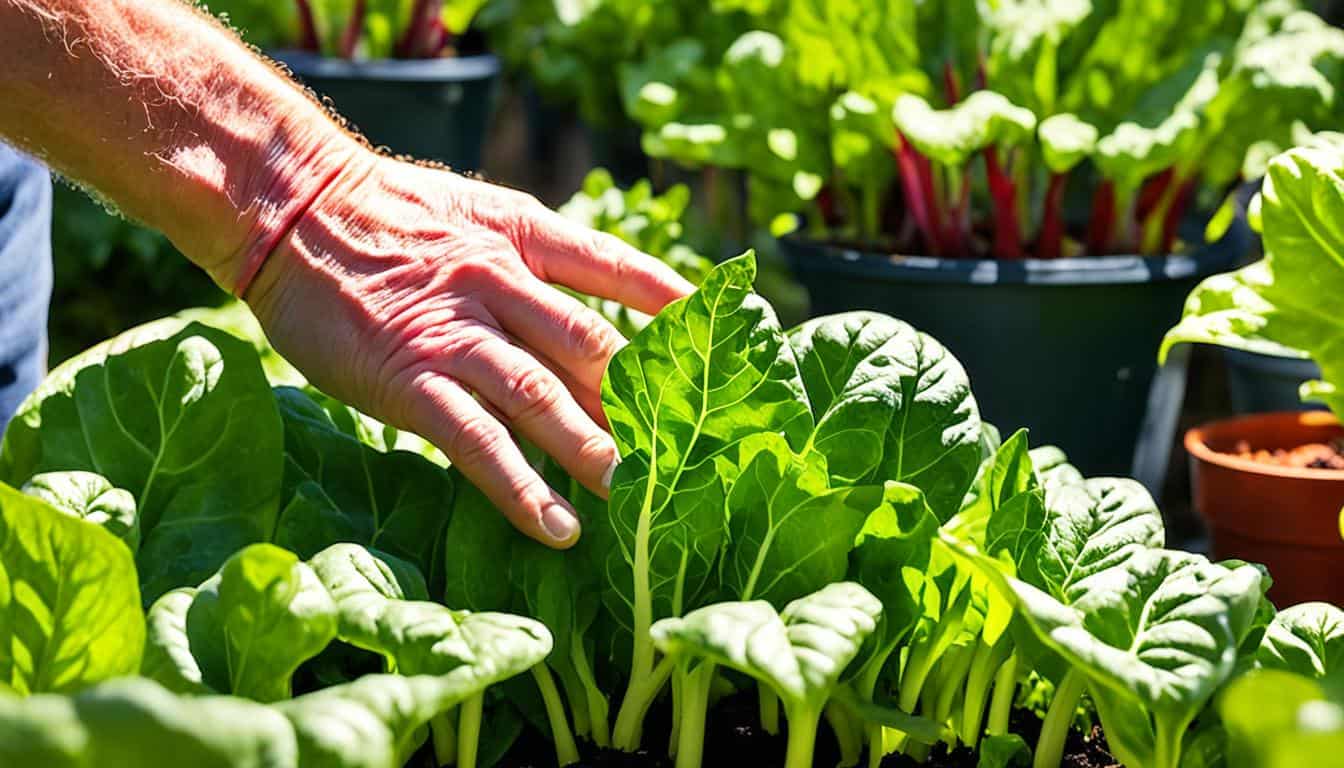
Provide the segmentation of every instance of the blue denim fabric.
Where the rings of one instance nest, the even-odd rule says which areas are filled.
[[[52,193],[50,175],[42,165],[0,142],[0,431],[7,422],[24,397],[36,387],[46,371],[46,328],[52,285],[52,271],[50,238]]]

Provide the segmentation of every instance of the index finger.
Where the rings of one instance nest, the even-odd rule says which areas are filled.
[[[630,308],[652,315],[671,302],[693,292],[694,286],[669,266],[629,245],[615,236],[590,229],[548,209],[544,209],[522,230],[519,245],[525,261],[537,276],[544,281],[560,284],[585,294],[616,301]]]

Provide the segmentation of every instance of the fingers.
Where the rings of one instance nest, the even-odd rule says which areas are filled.
[[[600,405],[594,417],[600,414],[601,383],[610,359],[627,341],[602,315],[576,299],[546,284],[529,273],[498,286],[498,290],[482,298],[483,303],[502,328],[529,348],[544,356],[571,386],[576,398],[587,408],[591,404]]]
[[[560,377],[527,352],[512,343],[500,332],[485,326],[468,331],[471,337],[459,340],[456,353],[443,362],[446,372],[500,413],[507,423],[560,463],[570,475],[596,494],[606,497],[606,477],[618,456],[614,441],[582,408]]]
[[[518,530],[545,545],[562,549],[573,545],[580,535],[580,523],[570,504],[547,485],[528,462],[503,425],[489,414],[470,394],[448,377],[436,374],[424,374],[411,387],[405,403],[408,426],[429,439],[443,451],[468,480],[475,484]]]
[[[597,232],[567,219],[554,211],[538,207],[520,230],[520,240],[517,244],[529,265],[540,280],[561,284],[582,293],[609,299],[648,314],[655,314],[667,304],[692,292],[695,288],[668,265],[630,246],[615,236]]]

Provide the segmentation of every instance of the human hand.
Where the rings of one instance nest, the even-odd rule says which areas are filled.
[[[579,524],[571,506],[532,469],[507,429],[512,428],[552,456],[581,484],[604,497],[618,456],[601,411],[600,384],[608,361],[625,341],[604,317],[547,283],[610,299],[651,315],[693,287],[670,268],[613,237],[574,224],[524,194],[450,173],[370,154],[360,156],[318,197],[267,259],[244,294],[277,349],[325,391],[394,426],[416,432],[437,445],[522,532],[553,547],[568,547],[579,537]]]

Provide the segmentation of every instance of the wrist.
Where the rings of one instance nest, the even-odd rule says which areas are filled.
[[[199,262],[218,284],[238,297],[245,294],[265,262],[332,186],[344,175],[377,161],[375,153],[349,134],[304,98],[304,109],[294,111],[251,136],[234,134],[225,139],[225,165],[242,170],[241,178],[248,180],[232,202],[237,223],[231,232],[218,238]]]

